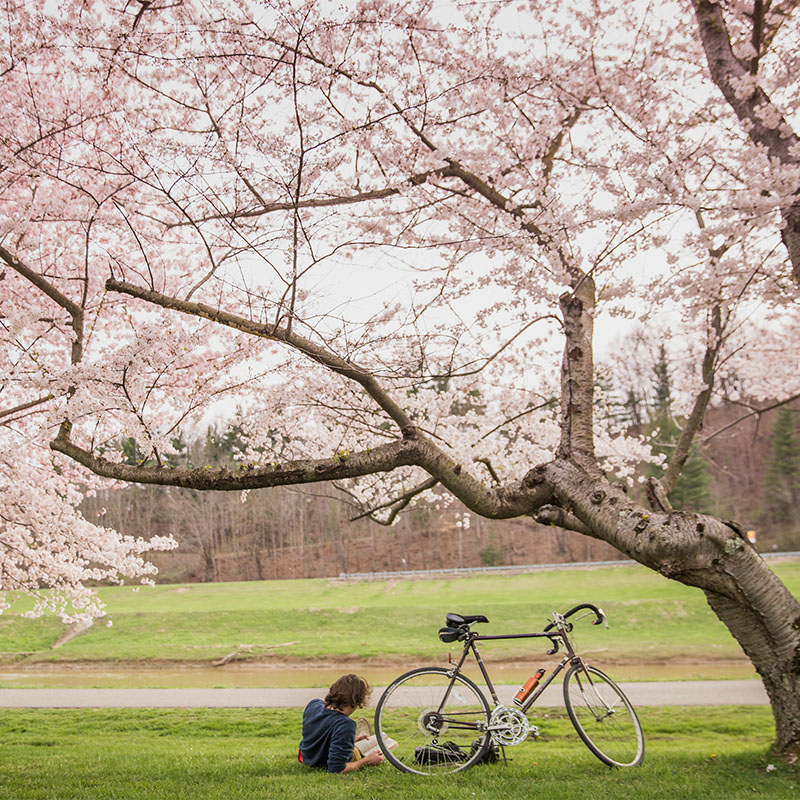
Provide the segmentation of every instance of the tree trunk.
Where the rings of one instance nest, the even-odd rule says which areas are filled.
[[[776,581],[774,574],[763,566],[763,562],[748,575],[739,602],[712,591],[705,591],[710,606],[739,642],[760,675],[770,699],[776,726],[775,749],[800,758],[800,612],[797,601],[789,595],[788,599],[782,596],[786,588],[778,581],[780,589],[773,585]],[[765,595],[764,606],[771,607],[766,613],[752,599],[753,595]]]
[[[558,460],[544,467],[540,474],[552,487],[559,502],[586,526],[587,533],[610,543],[633,559],[659,572],[666,577],[703,590],[712,609],[740,644],[761,677],[771,702],[776,726],[776,750],[791,756],[800,756],[800,604],[777,577],[736,527],[709,516],[683,512],[654,513],[631,501],[621,489],[601,475],[578,467],[565,460]],[[562,510],[543,509],[541,517],[555,522]]]

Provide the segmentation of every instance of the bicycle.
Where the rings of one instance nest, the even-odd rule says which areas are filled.
[[[471,630],[471,624],[490,622],[484,615],[446,614],[446,627],[440,628],[439,637],[444,642],[464,642],[461,656],[451,668],[427,667],[413,670],[398,677],[386,688],[378,702],[375,714],[375,729],[378,742],[388,761],[402,771],[425,775],[462,771],[481,761],[490,750],[521,743],[530,735],[538,738],[538,729],[528,721],[527,712],[558,675],[566,669],[563,684],[564,703],[569,717],[579,736],[593,754],[608,766],[631,767],[641,764],[644,756],[644,737],[635,710],[618,686],[601,671],[589,665],[576,652],[569,636],[577,620],[594,613],[593,625],[608,624],[602,609],[587,603],[578,605],[563,614],[554,613],[543,631],[534,633],[481,635]],[[515,702],[520,708],[501,705],[477,646],[478,641],[547,638],[553,647],[546,652],[552,656],[563,646],[564,656],[545,681],[536,685],[525,698],[522,686]],[[492,710],[481,688],[461,671],[470,651],[474,655],[494,704]],[[571,623],[567,619],[585,608],[586,612]]]

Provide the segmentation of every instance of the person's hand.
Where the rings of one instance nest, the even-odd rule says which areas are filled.
[[[370,738],[371,737],[367,734],[363,734],[355,738],[356,742],[365,740]]]
[[[385,757],[381,751],[377,749],[375,749],[363,757],[363,762],[365,766],[369,766],[381,764],[384,761]]]

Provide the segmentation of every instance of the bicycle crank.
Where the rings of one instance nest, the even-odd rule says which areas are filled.
[[[525,740],[530,733],[538,737],[538,729],[534,726],[530,726],[528,719],[521,710],[498,705],[492,712],[488,729],[493,739],[497,744],[506,746],[519,744]]]

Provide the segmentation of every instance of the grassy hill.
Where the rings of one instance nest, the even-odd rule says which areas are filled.
[[[544,571],[524,574],[490,574],[422,579],[380,579],[351,581],[324,579],[251,582],[101,588],[100,592],[109,616],[56,649],[51,648],[64,631],[63,623],[51,616],[32,621],[22,616],[28,601],[20,597],[0,619],[0,660],[18,665],[48,662],[211,662],[247,645],[251,657],[292,660],[428,660],[445,658],[450,646],[442,644],[436,635],[447,611],[486,614],[491,621],[481,632],[506,633],[540,630],[551,610],[563,611],[577,603],[590,601],[606,609],[610,628],[579,624],[578,645],[599,663],[654,662],[672,659],[710,661],[742,657],[739,647],[709,609],[702,594],[636,565],[600,568]],[[542,652],[541,647],[524,642],[487,643],[484,653],[489,660],[513,659]],[[775,563],[774,568],[795,595],[800,596],[800,560]]]

